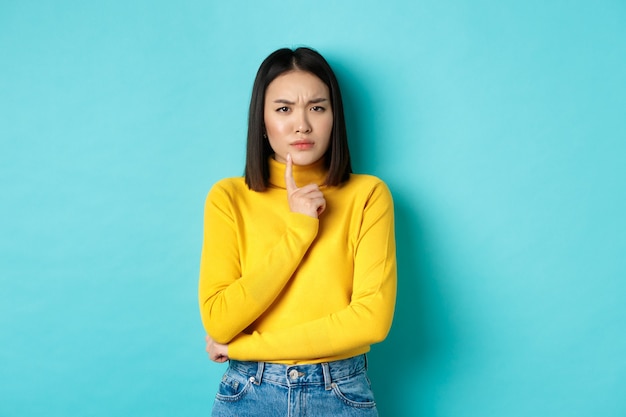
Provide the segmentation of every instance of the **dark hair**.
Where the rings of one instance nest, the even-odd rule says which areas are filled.
[[[335,75],[327,61],[317,51],[304,47],[293,50],[286,48],[280,49],[269,55],[260,66],[253,85],[249,111],[245,176],[245,181],[249,188],[255,191],[262,191],[267,188],[269,179],[269,167],[268,160],[273,151],[265,134],[264,116],[265,94],[268,86],[275,78],[289,71],[299,70],[308,72],[318,77],[329,89],[333,118],[333,125],[328,149],[323,157],[328,173],[325,181],[326,185],[335,186],[348,180],[352,171],[345,122],[342,99],[338,82]]]

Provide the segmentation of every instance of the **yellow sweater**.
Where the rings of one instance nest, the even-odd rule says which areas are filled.
[[[270,187],[262,193],[249,190],[242,177],[225,179],[216,183],[206,197],[204,237],[200,268],[199,299],[202,321],[207,332],[215,341],[229,345],[228,352],[230,359],[284,363],[316,363],[343,359],[367,352],[372,344],[383,340],[389,331],[393,316],[396,292],[396,264],[392,198],[386,185],[376,177],[365,175],[351,175],[349,181],[339,187],[321,187],[327,204],[319,219],[289,211],[284,178],[285,165],[270,159]],[[298,187],[313,183],[322,184],[326,175],[321,161],[310,167],[294,166],[293,174]]]

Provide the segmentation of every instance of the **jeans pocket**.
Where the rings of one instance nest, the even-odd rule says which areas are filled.
[[[347,405],[358,408],[374,408],[376,405],[370,382],[365,372],[364,372],[346,379],[333,382],[332,387],[334,394]]]
[[[252,383],[249,378],[237,371],[231,368],[229,368],[223,376],[216,395],[216,400],[228,402],[235,402],[242,399],[252,387]]]

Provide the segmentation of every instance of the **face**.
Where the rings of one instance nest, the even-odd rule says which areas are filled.
[[[274,158],[280,162],[286,162],[286,155],[290,154],[295,165],[310,165],[321,159],[324,155],[328,148],[333,124],[333,115],[328,87],[316,76],[308,72],[295,70],[283,74],[274,79],[268,86],[265,94],[264,117],[266,132],[270,145],[275,153]]]

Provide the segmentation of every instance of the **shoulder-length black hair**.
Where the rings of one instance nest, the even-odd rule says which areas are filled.
[[[268,85],[276,78],[285,73],[295,70],[306,71],[316,76],[325,83],[329,90],[333,116],[333,125],[328,149],[323,158],[328,172],[325,182],[326,185],[335,186],[348,180],[352,171],[344,115],[342,98],[338,82],[334,73],[327,61],[315,50],[305,47],[301,47],[293,50],[286,48],[280,49],[269,55],[262,63],[257,73],[253,87],[249,111],[245,176],[245,181],[249,188],[255,191],[263,191],[267,188],[269,179],[269,168],[268,159],[274,153],[265,135],[264,112],[265,96]]]

